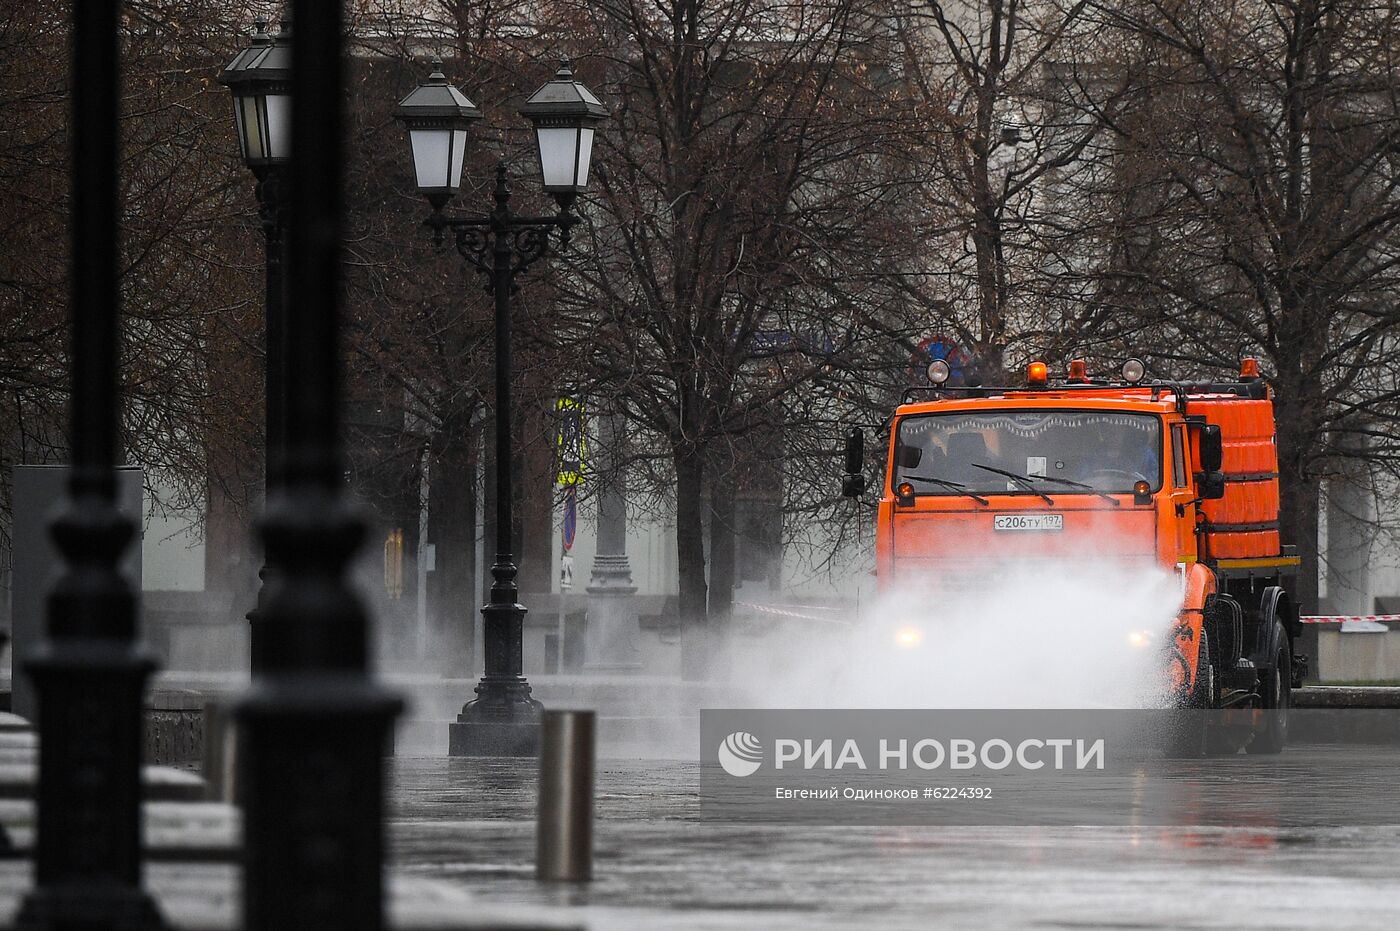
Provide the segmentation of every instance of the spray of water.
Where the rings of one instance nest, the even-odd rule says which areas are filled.
[[[908,587],[886,593],[849,623],[785,633],[746,643],[736,638],[729,652],[738,680],[746,682],[756,707],[920,708],[1127,708],[1160,705],[1166,640],[1180,602],[1180,584],[1172,574],[1154,567],[1086,566],[1081,563],[984,566],[973,584],[936,589]]]
[[[1132,566],[1100,559],[1078,559],[1059,562],[983,561],[974,576],[939,573],[935,587],[905,586],[866,602],[860,610],[839,618],[767,617],[759,623],[737,622],[708,647],[714,666],[699,681],[682,679],[671,673],[530,675],[538,696],[550,707],[593,708],[601,715],[600,752],[606,757],[692,758],[698,714],[702,708],[1113,708],[1160,707],[1169,633],[1180,604],[1180,582],[1171,572],[1141,562]],[[400,727],[399,753],[445,753],[446,722],[455,717],[475,682],[476,669],[446,681],[435,671],[401,666],[389,673],[395,687],[412,695],[412,710]],[[447,645],[432,642],[429,655]]]

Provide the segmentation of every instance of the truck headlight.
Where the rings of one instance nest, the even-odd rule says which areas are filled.
[[[897,630],[894,638],[897,646],[903,649],[911,649],[918,646],[922,642],[923,636],[922,630],[916,627],[908,626]]]
[[[1132,647],[1139,648],[1145,648],[1151,645],[1153,641],[1153,636],[1149,630],[1131,631],[1127,636],[1127,641]]]

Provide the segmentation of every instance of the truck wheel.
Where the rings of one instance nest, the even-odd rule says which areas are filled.
[[[1289,641],[1282,625],[1276,623],[1275,633],[1277,646],[1273,665],[1265,679],[1263,690],[1263,704],[1267,714],[1266,726],[1246,745],[1246,752],[1253,754],[1279,754],[1287,744],[1288,715],[1291,704],[1291,681],[1292,665]]]
[[[1236,755],[1243,743],[1237,736],[1233,738],[1227,729],[1220,727],[1211,727],[1207,725],[1205,729],[1205,755],[1213,757]],[[1212,660],[1206,674],[1207,697],[1201,708],[1214,710],[1218,704],[1218,697],[1215,692],[1214,667],[1219,657],[1213,654],[1212,645],[1203,627],[1202,634],[1202,648]],[[1215,720],[1215,715],[1201,714],[1204,721]]]
[[[1171,717],[1171,723],[1164,752],[1168,758],[1189,759],[1199,758],[1207,754],[1207,715],[1205,711],[1214,705],[1214,683],[1213,668],[1209,662],[1209,645],[1206,630],[1202,627],[1198,652],[1207,661],[1196,678],[1191,692]]]

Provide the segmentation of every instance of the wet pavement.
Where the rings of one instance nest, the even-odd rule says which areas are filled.
[[[692,761],[600,760],[594,883],[547,885],[533,879],[535,768],[531,761],[481,761],[439,758],[394,759],[390,837],[397,876],[447,880],[485,905],[515,907],[522,913],[577,922],[594,929],[847,928],[1387,928],[1400,926],[1400,824],[1323,827],[840,827],[699,821],[698,768]],[[1337,783],[1359,798],[1400,792],[1391,752],[1351,746],[1340,749],[1289,748],[1289,758],[1336,767]],[[1248,785],[1211,779],[1211,791],[1248,795]],[[1185,769],[1176,777],[1188,783],[1206,774],[1210,760],[1198,776]]]

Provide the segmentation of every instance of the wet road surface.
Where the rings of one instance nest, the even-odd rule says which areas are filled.
[[[698,767],[691,761],[599,760],[594,883],[583,885],[545,885],[533,880],[535,768],[533,762],[400,757],[392,762],[391,846],[397,875],[448,880],[493,906],[519,906],[523,913],[577,922],[594,929],[845,928],[1295,928],[1364,929],[1400,927],[1400,825],[1275,827],[845,827],[719,823],[698,820]],[[1393,797],[1400,788],[1391,753],[1359,747],[1288,750],[1294,763],[1320,752],[1352,797]],[[1212,779],[1212,791],[1248,793],[1248,787]]]

